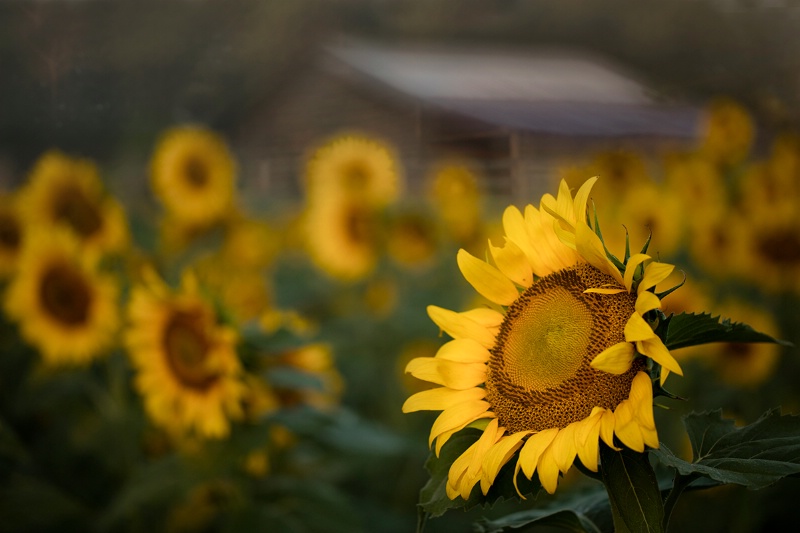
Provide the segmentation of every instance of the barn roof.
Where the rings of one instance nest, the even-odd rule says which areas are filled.
[[[695,138],[700,110],[694,107],[662,104],[655,99],[652,91],[616,66],[590,55],[560,50],[503,50],[499,49],[395,47],[359,42],[327,47],[330,55],[357,75],[426,104],[493,125],[545,134],[606,137],[639,135],[684,138]]]

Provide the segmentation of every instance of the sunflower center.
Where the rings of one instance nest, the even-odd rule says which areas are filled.
[[[782,228],[762,236],[757,240],[757,248],[760,253],[771,261],[777,264],[786,266],[795,264],[800,261],[800,235],[792,228]]]
[[[21,236],[20,226],[16,218],[8,213],[2,213],[0,216],[0,246],[10,250],[15,250],[19,248]]]
[[[44,272],[39,289],[39,298],[40,304],[45,311],[59,322],[69,327],[81,326],[88,320],[92,299],[91,289],[83,275],[72,267],[62,264],[52,266]]]
[[[361,162],[351,162],[343,167],[342,172],[342,183],[345,188],[354,191],[359,191],[363,189],[368,185],[369,179],[369,173],[366,167]]]
[[[184,174],[188,183],[193,187],[199,189],[203,188],[208,183],[209,179],[208,168],[199,158],[192,156],[187,159],[184,165]]]
[[[370,210],[358,205],[352,205],[347,207],[343,217],[345,231],[351,241],[359,244],[371,242],[373,235],[373,222]]]
[[[613,295],[585,293],[587,289],[615,283],[614,279],[587,264],[578,264],[541,278],[525,291],[508,309],[489,362],[486,385],[487,397],[501,424],[511,432],[526,430],[538,431],[554,427],[562,428],[589,415],[594,406],[612,409],[629,396],[631,381],[643,364],[637,360],[629,371],[619,376],[595,370],[590,365],[593,358],[606,348],[624,340],[624,326],[635,310],[635,296],[625,292]]]
[[[206,336],[201,316],[186,312],[176,312],[169,322],[164,333],[164,344],[168,363],[171,370],[181,383],[187,387],[202,391],[206,390],[218,380],[218,374],[208,367],[208,359],[210,344]]]
[[[64,187],[56,196],[54,208],[55,219],[67,224],[81,236],[85,238],[93,235],[101,229],[102,225],[102,217],[98,210],[97,205],[88,198],[83,191],[75,187]]]

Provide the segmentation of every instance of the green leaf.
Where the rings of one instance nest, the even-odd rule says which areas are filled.
[[[466,430],[460,432],[449,439],[442,449],[438,458],[432,453],[426,462],[425,467],[432,476],[420,492],[419,505],[428,516],[433,517],[442,516],[447,510],[465,506],[466,502],[462,499],[450,500],[445,489],[450,467],[455,460],[471,445],[481,436],[479,431]]]
[[[664,512],[661,493],[655,474],[649,462],[647,453],[640,453],[624,448],[618,452],[601,443],[600,450],[601,474],[610,500],[616,531],[647,532],[659,533],[663,531]]]
[[[680,458],[664,446],[651,452],[664,464],[677,469],[682,476],[698,475],[710,478],[721,483],[734,483],[754,489],[764,488],[784,477],[800,474],[800,416],[782,416],[777,408],[766,413],[756,422],[741,428],[734,427],[733,421],[721,419],[721,411],[688,415],[684,420],[692,446],[694,458],[691,463]]]
[[[541,527],[557,528],[568,531],[598,533],[609,533],[613,531],[613,525],[610,506],[606,491],[603,486],[598,484],[590,490],[575,492],[567,492],[549,504],[538,508],[521,511],[490,520],[484,518],[474,525],[477,533],[498,533],[508,529],[512,529],[522,531],[534,531]]]
[[[766,334],[756,331],[746,324],[738,322],[733,322],[729,319],[723,319],[719,316],[715,317],[707,313],[698,314],[692,313],[683,313],[670,316],[670,320],[665,343],[668,349],[675,349],[713,342],[745,343],[764,342],[775,343],[787,346],[793,345],[785,341],[778,340]]]

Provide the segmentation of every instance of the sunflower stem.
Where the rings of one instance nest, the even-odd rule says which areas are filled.
[[[683,492],[693,481],[699,477],[697,474],[683,475],[676,471],[673,482],[673,486],[668,495],[664,503],[664,523],[663,528],[667,532],[669,523],[670,517],[679,498]]]

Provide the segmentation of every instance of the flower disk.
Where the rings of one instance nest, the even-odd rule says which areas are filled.
[[[486,384],[487,398],[502,425],[512,432],[531,430],[538,431],[554,427],[562,428],[573,422],[586,418],[595,406],[613,409],[628,396],[633,378],[643,366],[638,360],[627,372],[617,376],[590,367],[591,360],[605,348],[624,340],[623,329],[634,310],[635,297],[626,292],[610,295],[583,293],[586,289],[612,283],[614,279],[588,264],[579,264],[546,276],[529,287],[507,311],[489,362]]]

